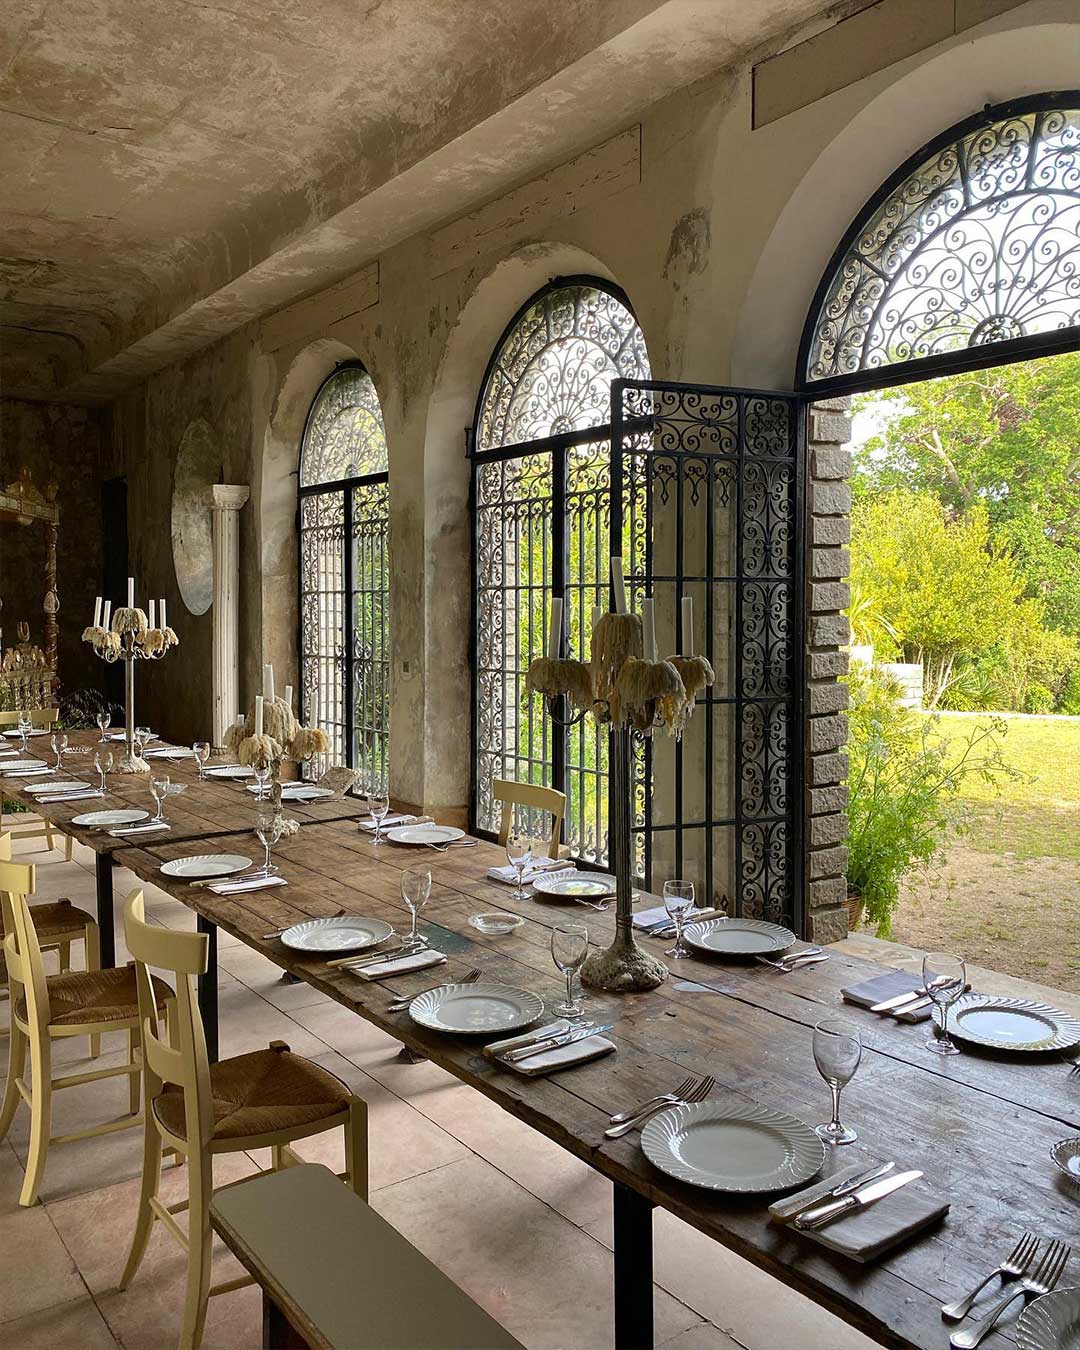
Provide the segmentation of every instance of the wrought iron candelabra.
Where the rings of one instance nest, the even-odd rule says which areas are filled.
[[[111,601],[106,603],[103,611],[101,597],[97,598],[93,623],[83,631],[82,639],[91,645],[96,655],[108,664],[123,660],[125,667],[125,753],[114,765],[114,772],[127,773],[149,772],[150,766],[136,751],[135,736],[134,667],[138,660],[160,660],[169,650],[178,645],[177,634],[167,623],[165,600],[160,600],[160,627],[154,601],[149,601],[149,614],[134,605],[134,580],[128,578],[128,604],[112,613]]]

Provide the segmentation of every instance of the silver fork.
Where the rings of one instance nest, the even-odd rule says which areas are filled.
[[[960,1320],[966,1317],[979,1294],[994,1277],[1000,1275],[1005,1283],[1024,1275],[1033,1262],[1040,1245],[1039,1241],[1031,1232],[1025,1232],[1008,1256],[992,1271],[965,1297],[951,1304],[943,1305],[941,1311],[942,1316],[949,1320]]]
[[[1055,1286],[1069,1258],[1071,1248],[1059,1240],[1052,1240],[1048,1246],[1033,1275],[1022,1277],[1012,1290],[1005,1295],[986,1317],[972,1327],[954,1333],[949,1342],[957,1350],[973,1350],[989,1332],[1010,1303],[1019,1297],[1040,1296],[1050,1292]]]
[[[809,947],[791,955],[774,960],[763,956],[756,956],[755,960],[770,967],[786,972],[796,968],[801,964],[812,964],[822,959],[829,959],[820,947]]]
[[[629,1120],[604,1130],[605,1137],[611,1139],[619,1138],[644,1124],[654,1114],[671,1106],[696,1103],[704,1100],[712,1090],[715,1079],[710,1075],[706,1075],[683,1098],[668,1102],[659,1103],[641,1111]]]
[[[430,992],[432,988],[439,988],[441,985],[435,985],[426,990],[420,991],[416,994],[405,998],[397,997],[388,1005],[386,1011],[391,1012],[404,1011],[410,1006],[411,1002],[425,993]],[[464,984],[470,984],[478,982],[482,973],[480,968],[473,968],[462,977],[457,983]]]
[[[613,1125],[622,1123],[634,1117],[650,1106],[682,1099],[687,1092],[691,1091],[697,1081],[697,1076],[691,1073],[674,1089],[670,1092],[658,1094],[633,1108],[612,1114],[609,1119],[609,1123]]]

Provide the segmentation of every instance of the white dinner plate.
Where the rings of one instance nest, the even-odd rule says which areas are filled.
[[[126,741],[126,730],[119,730],[106,733],[106,740],[116,742],[122,742]],[[159,739],[156,733],[151,732],[149,737],[150,743]]]
[[[1020,1052],[1043,1052],[1067,1049],[1080,1043],[1080,1022],[1059,1009],[1037,1001],[973,993],[961,996],[949,1009],[948,1024],[950,1035],[977,1045],[993,1049]]]
[[[412,824],[393,827],[385,832],[387,838],[395,843],[416,845],[439,844],[451,842],[463,838],[466,832],[460,828],[433,824]]]
[[[1016,1324],[1017,1350],[1080,1350],[1080,1287],[1051,1292],[1034,1300],[1023,1309]]]
[[[29,737],[45,736],[51,734],[47,729],[36,728],[27,731],[26,735]],[[22,740],[22,733],[16,729],[4,731],[4,736],[11,739]]]
[[[691,924],[683,931],[686,944],[709,955],[744,957],[775,955],[785,950],[795,942],[795,934],[789,929],[764,921],[742,918],[722,918]]]
[[[206,776],[227,779],[249,779],[255,776],[254,771],[250,766],[238,765],[220,765],[206,768],[204,772]]]
[[[419,1024],[438,1031],[459,1034],[490,1034],[522,1028],[537,1020],[543,1014],[543,1001],[534,993],[503,984],[478,982],[474,984],[449,984],[426,992],[413,999],[409,1007],[410,1017]]]
[[[83,813],[72,819],[72,824],[81,826],[94,827],[110,827],[141,822],[149,818],[149,811],[135,809],[116,809]]]
[[[298,923],[280,935],[283,944],[295,950],[322,953],[344,952],[369,947],[384,941],[394,933],[393,926],[384,921],[353,916],[341,916],[332,918],[319,918]]]
[[[152,748],[144,752],[145,757],[155,759],[176,760],[194,758],[193,751],[189,748],[176,746],[170,747]]]
[[[552,877],[540,872],[529,879],[527,884],[531,884],[536,892],[552,896],[572,899],[601,897],[614,894],[616,889],[614,876],[590,872],[580,872],[573,876],[560,877]]]
[[[92,785],[86,782],[74,780],[64,781],[56,781],[51,780],[38,783],[27,784],[22,790],[33,796],[37,795],[78,791],[89,789]]]
[[[229,875],[242,871],[251,865],[252,860],[246,856],[231,854],[206,854],[176,859],[163,863],[159,870],[165,875],[190,880]]]
[[[336,796],[333,789],[296,782],[282,784],[282,799],[305,802],[328,799]],[[245,790],[253,795],[257,795],[259,791],[258,784],[252,784],[247,786]]]
[[[669,1176],[714,1191],[749,1193],[776,1191],[806,1183],[819,1171],[824,1162],[825,1147],[812,1128],[794,1116],[759,1103],[732,1098],[678,1106],[662,1112],[645,1125],[641,1135],[641,1148],[652,1163]]]
[[[47,767],[45,762],[35,758],[19,758],[11,760],[5,760],[0,771],[4,773],[35,769],[41,769]]]

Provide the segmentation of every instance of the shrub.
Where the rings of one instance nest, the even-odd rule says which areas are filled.
[[[941,718],[919,715],[899,705],[897,684],[878,673],[858,671],[849,676],[850,826],[848,884],[864,901],[867,915],[880,937],[889,937],[903,877],[916,868],[933,869],[941,862],[944,842],[969,828],[969,809],[960,796],[964,783],[973,778],[999,787],[1003,779],[1021,776],[1005,762],[1000,747],[1008,726],[1000,717],[981,722],[955,742],[941,736]]]
[[[1059,714],[1075,716],[1080,715],[1080,666],[1074,666],[1068,673],[1063,682],[1056,710]]]
[[[1025,694],[1023,710],[1025,713],[1044,715],[1052,713],[1054,708],[1054,696],[1052,690],[1045,685],[1036,682],[1030,685]]]

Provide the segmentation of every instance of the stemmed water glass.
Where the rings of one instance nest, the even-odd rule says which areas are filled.
[[[56,761],[55,770],[62,770],[62,757],[68,746],[68,738],[66,734],[58,732],[52,735],[51,740],[51,747],[56,757]]]
[[[151,792],[157,807],[156,814],[151,818],[154,823],[160,823],[164,821],[163,810],[163,804],[167,798],[170,781],[167,775],[158,776],[151,772],[149,783]]]
[[[137,754],[141,757],[145,751],[152,737],[152,733],[150,728],[146,726],[137,726],[134,730],[134,737]]]
[[[106,789],[106,774],[113,770],[114,760],[112,752],[108,751],[96,750],[93,759],[94,766],[98,773],[100,779],[99,788],[103,795]]]
[[[673,880],[664,883],[663,891],[664,905],[668,914],[674,921],[676,929],[676,942],[674,948],[667,950],[665,954],[677,959],[691,956],[692,952],[686,946],[683,939],[683,930],[685,921],[694,906],[695,892],[693,883],[682,880]]]
[[[816,1132],[823,1141],[836,1145],[845,1145],[856,1141],[858,1136],[854,1130],[842,1124],[840,1117],[840,1098],[842,1090],[855,1074],[862,1057],[862,1043],[859,1028],[852,1022],[837,1017],[820,1021],[815,1027],[813,1035],[813,1054],[818,1071],[831,1090],[833,1107],[831,1121],[815,1127]]]
[[[942,1055],[960,1054],[960,1049],[948,1034],[948,1009],[966,989],[966,963],[961,957],[944,953],[928,953],[923,956],[922,967],[924,986],[935,1007],[940,1010],[940,1029],[936,1029],[926,1042],[926,1047],[930,1052]]]
[[[100,743],[105,744],[107,740],[107,733],[111,725],[111,712],[107,709],[98,712],[96,716],[96,721],[100,735]]]
[[[203,741],[198,741],[193,743],[192,747],[194,756],[198,765],[198,777],[200,780],[205,777],[204,770],[210,755],[210,743]]]
[[[21,747],[24,754],[28,753],[28,736],[33,727],[32,717],[26,712],[20,712],[17,726],[21,737]]]
[[[508,834],[505,845],[505,850],[508,861],[515,874],[516,880],[515,898],[519,900],[525,899],[524,878],[527,867],[533,856],[534,839],[520,828],[512,828]]]
[[[409,945],[417,944],[423,941],[418,934],[418,918],[420,910],[426,905],[430,897],[432,879],[430,869],[406,869],[401,876],[401,891],[402,897],[410,911],[412,918],[411,932],[405,942]]]
[[[565,1016],[579,1016],[583,1011],[583,999],[574,997],[573,978],[584,963],[587,955],[589,942],[587,929],[581,923],[568,923],[556,924],[551,933],[551,954],[557,969],[564,974],[566,982],[566,997],[564,1003],[555,1006],[554,1011]]]
[[[369,789],[366,796],[367,806],[376,826],[373,844],[377,845],[382,842],[382,823],[389,810],[389,797],[387,788],[375,786]],[[415,915],[414,917],[414,935],[415,933]],[[430,887],[430,873],[428,878]]]
[[[257,800],[262,801],[266,795],[266,787],[270,780],[272,771],[270,763],[265,759],[254,762],[251,766],[256,780],[257,788]]]
[[[256,836],[264,847],[265,855],[263,867],[255,870],[261,875],[270,876],[278,870],[271,864],[271,849],[280,838],[283,830],[284,820],[280,812],[270,809],[260,809],[256,817],[255,830]]]

